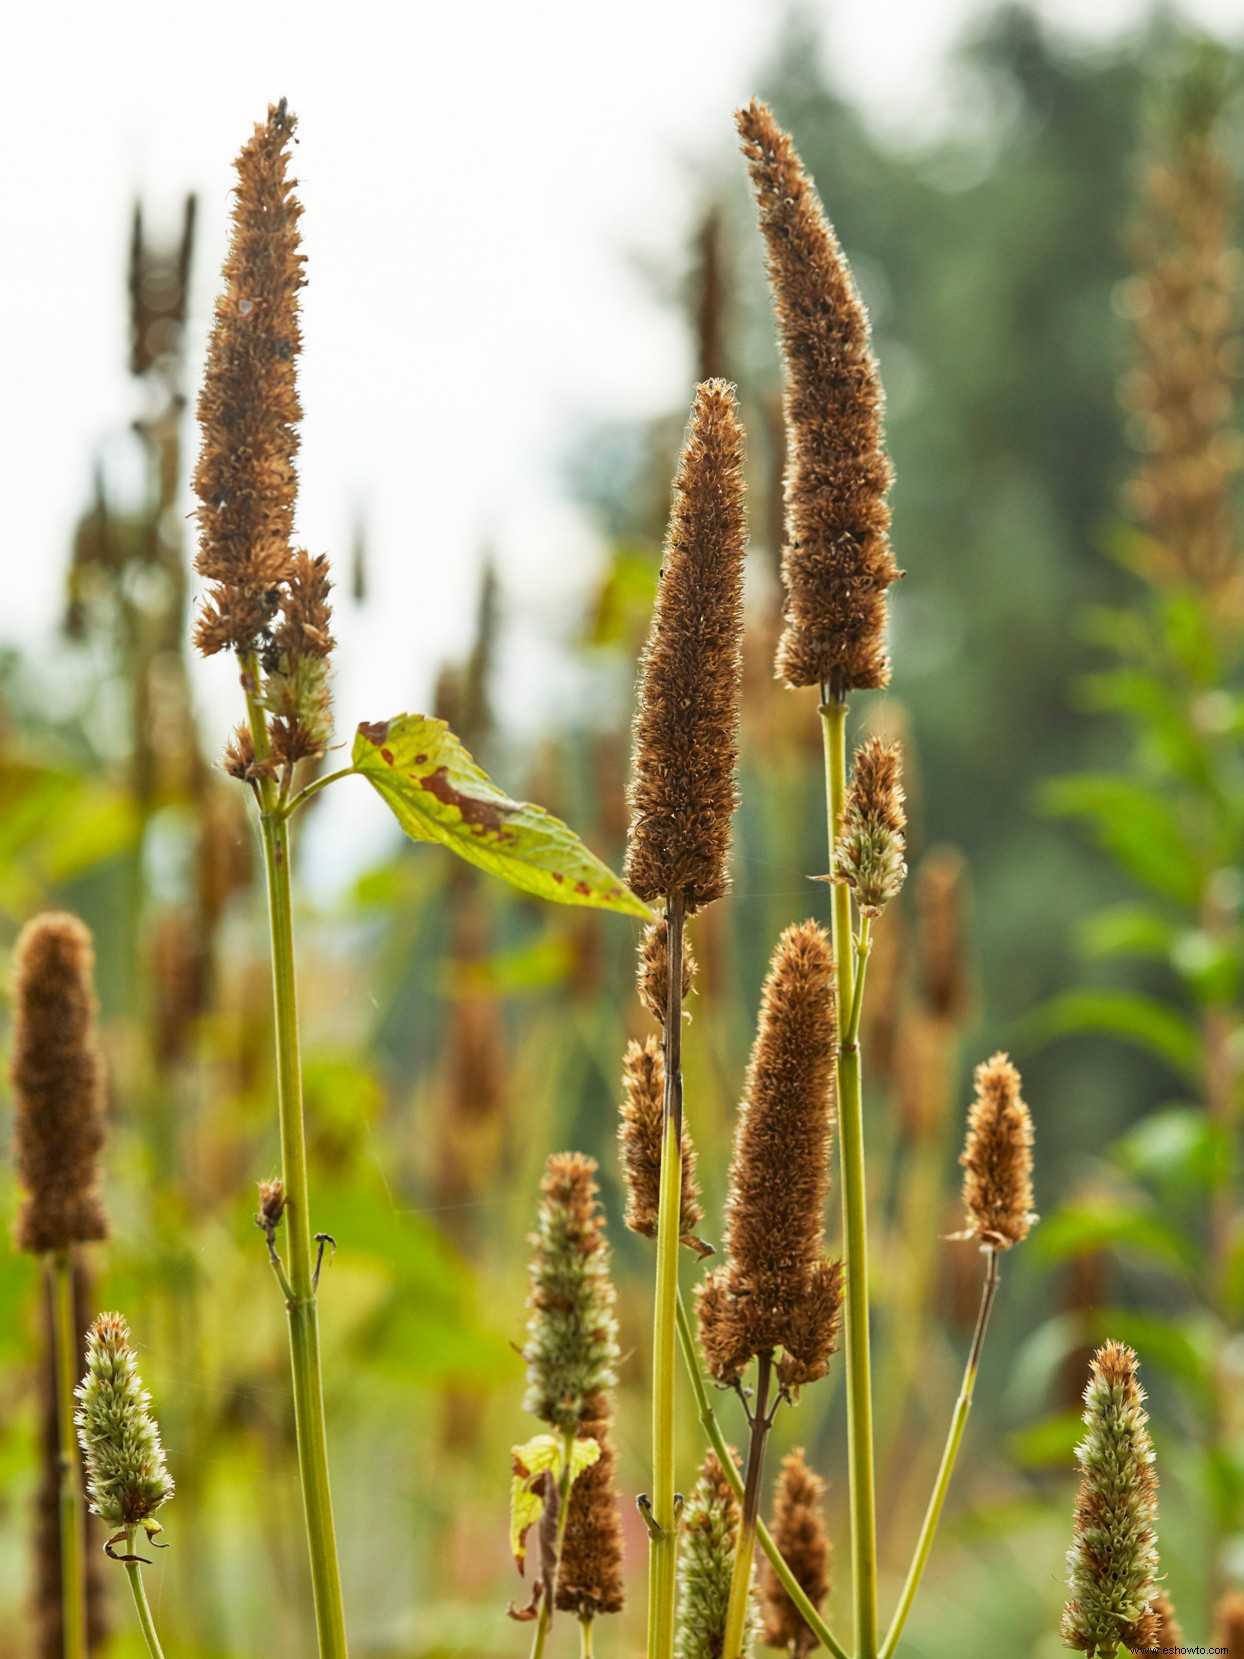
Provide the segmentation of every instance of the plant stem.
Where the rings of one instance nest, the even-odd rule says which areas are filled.
[[[311,797],[331,784],[345,777],[355,774],[356,768],[352,765],[320,777],[308,784],[289,800],[285,808],[286,815],[291,816]]]
[[[593,1619],[589,1616],[582,1616],[579,1621],[580,1625],[580,1649],[581,1659],[593,1659]]]
[[[751,1417],[751,1430],[723,1643],[723,1659],[740,1659],[745,1636],[747,1613],[751,1597],[753,1566],[765,1446],[772,1420],[768,1402],[772,1368],[772,1353],[762,1353],[758,1359],[757,1383]]]
[[[929,1556],[970,1411],[982,1347],[999,1281],[998,1250],[989,1247],[986,1252],[988,1262],[976,1326],[940,1466],[911,1565],[894,1615],[881,1650],[881,1659],[890,1659],[896,1648],[912,1606]]]
[[[155,1628],[142,1579],[140,1562],[136,1560],[126,1560],[125,1565],[140,1625],[151,1659],[163,1659],[163,1654]],[[128,1527],[127,1532],[126,1555],[134,1556],[137,1527]]]
[[[858,1037],[859,1009],[855,1006],[850,892],[844,883],[833,886],[833,932],[839,1024],[839,1130],[844,1243],[846,1388],[849,1453],[849,1488],[856,1645],[856,1659],[878,1659],[876,1513],[871,1386],[865,1168],[863,1136],[861,1065]],[[831,872],[846,792],[846,702],[840,697],[827,697],[821,707],[826,767],[829,845]]]
[[[571,1488],[573,1483],[572,1460],[576,1436],[573,1430],[565,1433],[563,1441],[563,1468],[558,1487],[559,1503],[556,1536],[556,1558],[546,1592],[541,1605],[531,1650],[531,1659],[543,1659],[547,1636],[552,1620],[569,1510]],[[590,1634],[587,1642],[590,1650]]]
[[[743,1482],[712,1407],[697,1356],[690,1318],[680,1294],[677,1305],[678,1332],[686,1369],[695,1398],[700,1422],[736,1497],[741,1500],[744,1492]],[[823,1647],[837,1659],[849,1659],[846,1651],[832,1633],[787,1564],[765,1523],[757,1518],[757,1538],[781,1583],[806,1624]]]
[[[76,1330],[73,1262],[69,1250],[60,1250],[47,1258],[52,1307],[52,1339],[58,1435],[60,1570],[64,1659],[86,1659],[85,1557],[85,1513],[81,1489],[80,1466],[74,1419],[79,1343]]]
[[[678,1256],[681,1232],[683,1095],[681,1065],[684,900],[682,894],[671,894],[666,905],[668,981],[663,1040],[665,1085],[658,1218],[653,1357],[653,1517],[659,1529],[649,1540],[648,1659],[673,1659],[676,1581],[675,1448],[675,1395],[678,1283]]]
[[[330,1488],[309,1204],[293,937],[289,826],[272,780],[262,780],[259,792],[272,950],[278,1098],[291,1296],[287,1297],[298,1459],[304,1506],[320,1659],[346,1659],[347,1644]],[[241,663],[256,757],[265,760],[270,752],[266,722],[257,701],[257,665],[253,656]]]

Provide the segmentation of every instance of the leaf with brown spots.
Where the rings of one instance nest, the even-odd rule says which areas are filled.
[[[359,725],[352,751],[354,770],[364,775],[389,806],[403,831],[413,839],[441,842],[463,858],[504,879],[523,891],[560,903],[596,907],[650,919],[648,908],[559,820],[537,805],[508,798],[489,778],[443,721],[420,715],[401,715],[390,720]]]

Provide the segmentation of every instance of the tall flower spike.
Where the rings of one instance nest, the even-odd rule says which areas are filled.
[[[965,875],[964,859],[953,847],[945,846],[933,849],[920,862],[917,879],[922,992],[927,1010],[939,1019],[958,1025],[964,1020],[969,1004],[967,955],[965,945],[963,916]]]
[[[862,915],[876,918],[899,892],[906,877],[904,796],[900,781],[900,756],[898,747],[873,738],[856,752],[852,776],[845,798],[842,824],[835,851],[833,876],[851,887]]]
[[[663,1126],[664,1067],[660,1042],[651,1036],[643,1044],[633,1041],[627,1046],[623,1066],[624,1097],[622,1102],[618,1138],[628,1202],[624,1219],[628,1229],[654,1239],[657,1233]],[[682,1173],[680,1231],[684,1243],[698,1247],[693,1233],[703,1214],[697,1177],[695,1150],[684,1122],[682,1137]]]
[[[75,1392],[80,1405],[75,1417],[86,1467],[87,1493],[91,1511],[118,1529],[139,1525],[150,1535],[163,1530],[153,1516],[174,1494],[174,1483],[166,1468],[158,1427],[150,1412],[150,1397],[139,1376],[126,1321],[117,1313],[100,1314],[87,1334],[87,1371]]]
[[[808,1467],[802,1448],[784,1457],[775,1488],[774,1507],[770,1530],[781,1554],[814,1607],[820,1611],[829,1590],[828,1565],[830,1544],[825,1532],[822,1504],[826,1483]],[[795,1659],[804,1659],[818,1643],[767,1558],[762,1565],[760,1585],[764,1613],[766,1645],[784,1650]]]
[[[15,949],[14,1030],[10,1074],[15,1100],[15,1140],[19,1177],[27,1192],[14,1234],[19,1248],[36,1253],[62,1250],[75,1243],[102,1240],[109,1235],[98,1187],[98,1158],[104,1139],[102,1063],[94,1039],[93,949],[90,932],[78,918],[66,913],[47,913],[34,918],[21,932]]]
[[[674,488],[674,499],[650,631],[641,661],[629,802],[632,817],[624,871],[631,888],[646,902],[683,894],[688,914],[727,891],[731,818],[738,800],[735,775],[741,672],[742,595],[745,528],[741,429],[732,387],[717,379],[698,386]]]
[[[614,1386],[619,1355],[614,1291],[608,1273],[608,1252],[594,1177],[597,1166],[594,1159],[572,1152],[549,1155],[542,1183],[536,1230],[528,1239],[534,1250],[530,1271],[526,1409],[563,1433],[576,1431],[592,1397]]]
[[[885,641],[888,587],[900,576],[887,539],[890,517],[885,498],[893,476],[883,445],[883,393],[871,347],[867,316],[845,258],[789,135],[778,126],[766,105],[756,100],[735,116],[756,195],[784,365],[784,405],[787,435],[786,542],[782,560],[785,624],[777,655],[777,674],[792,686],[825,686],[832,694],[887,685],[890,676]]]
[[[297,484],[295,464],[301,408],[296,385],[296,360],[301,342],[298,291],[305,283],[298,225],[302,210],[286,172],[296,119],[282,99],[237,157],[232,236],[210,338],[205,378],[198,405],[203,444],[193,482],[198,499],[199,549],[195,569],[214,586],[204,601],[194,638],[205,656],[227,648],[247,652],[256,648],[276,613],[282,589],[293,573],[290,544]]]
[[[777,1368],[782,1383],[792,1388],[825,1375],[836,1338],[842,1293],[840,1264],[823,1259],[823,1215],[829,1180],[836,1029],[831,948],[824,930],[810,921],[787,929],[780,937],[764,987],[758,1031],[751,1057],[730,1165],[725,1262],[701,1286],[699,1308],[702,1343],[710,1372],[722,1383],[734,1383],[751,1357],[780,1348],[786,1350]]]
[[[1029,1110],[1021,1096],[1021,1077],[1006,1055],[1000,1052],[975,1069],[975,1097],[969,1109],[966,1142],[959,1162],[964,1168],[963,1197],[968,1223],[966,1236],[978,1237],[982,1245],[1005,1249],[1023,1240],[1038,1217],[1032,1213],[1032,1125]]]
[[[1157,1611],[1156,1480],[1143,1391],[1137,1379],[1137,1357],[1130,1348],[1108,1341],[1095,1355],[1084,1397],[1086,1435],[1076,1453],[1082,1476],[1075,1512],[1073,1541],[1068,1554],[1070,1595],[1059,1626],[1065,1644],[1086,1654],[1114,1657],[1121,1644],[1131,1652],[1156,1648],[1160,1624]]]
[[[610,1395],[602,1390],[587,1399],[579,1425],[579,1438],[594,1438],[601,1451],[598,1459],[578,1476],[571,1490],[565,1537],[558,1569],[556,1607],[584,1619],[620,1612],[624,1604],[622,1528],[616,1484],[616,1455],[612,1439],[613,1408]]]
[[[675,1631],[675,1659],[721,1659],[729,1599],[739,1513],[737,1501],[715,1453],[707,1452],[699,1476],[683,1511],[678,1566],[679,1589]],[[757,1621],[753,1612],[748,1624],[743,1652],[749,1654],[754,1643]]]

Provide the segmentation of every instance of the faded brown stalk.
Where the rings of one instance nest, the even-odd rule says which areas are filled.
[[[888,542],[890,515],[885,498],[893,476],[883,443],[883,393],[871,345],[867,316],[842,250],[789,135],[778,126],[766,105],[755,100],[735,117],[757,200],[783,360],[787,451],[785,488],[786,542],[782,560],[785,625],[777,655],[777,673],[792,686],[821,686],[832,695],[887,685],[890,671],[885,642],[888,587],[900,576]]]
[[[825,1483],[808,1465],[801,1447],[784,1458],[776,1483],[770,1531],[783,1558],[814,1607],[820,1612],[829,1591],[828,1567],[830,1547],[825,1530],[823,1507]],[[761,1568],[760,1587],[763,1608],[765,1642],[771,1647],[783,1649],[795,1659],[802,1659],[820,1644],[797,1609],[766,1556]]]
[[[106,1239],[108,1227],[98,1187],[98,1159],[105,1138],[103,1070],[94,1032],[96,1005],[93,984],[94,954],[90,932],[78,918],[66,913],[47,913],[34,918],[20,933],[15,949],[14,1026],[10,1072],[15,1104],[15,1141],[19,1179],[27,1194],[14,1231],[18,1248],[36,1253],[62,1251],[74,1244]]]
[[[823,1259],[823,1214],[829,1183],[836,1034],[832,951],[825,930],[810,921],[787,929],[778,942],[763,991],[760,1017],[734,1140],[726,1213],[725,1262],[707,1278],[699,1293],[700,1334],[709,1370],[721,1383],[733,1383],[751,1359],[783,1348],[777,1376],[790,1389],[824,1375],[835,1344],[842,1298],[841,1264]]]
[[[1021,1077],[1006,1055],[1000,1052],[975,1069],[975,1097],[969,1109],[966,1142],[960,1161],[964,1168],[963,1200],[967,1215],[968,1233],[986,1246],[1005,1249],[1023,1240],[1037,1218],[1032,1212],[1032,1124],[1028,1108],[1021,1096]]]
[[[658,591],[640,670],[629,803],[632,814],[624,875],[634,891],[648,902],[680,897],[688,914],[727,891],[731,819],[738,800],[735,775],[740,688],[744,519],[742,435],[733,390],[722,380],[698,386],[679,466]]]

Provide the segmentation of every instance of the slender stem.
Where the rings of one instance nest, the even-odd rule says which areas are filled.
[[[673,1659],[676,1581],[675,1440],[676,1317],[682,1197],[682,1000],[684,901],[682,894],[671,894],[666,905],[668,982],[663,1041],[665,1082],[658,1218],[653,1357],[653,1517],[659,1529],[649,1539],[648,1659]]]
[[[355,774],[356,768],[352,765],[320,777],[304,787],[286,803],[284,810],[287,817],[291,816],[315,794],[342,778]]]
[[[772,1353],[762,1353],[758,1360],[757,1384],[752,1409],[750,1438],[723,1642],[723,1659],[740,1659],[745,1637],[747,1613],[751,1598],[753,1565],[765,1447],[772,1420],[768,1400],[772,1369]]]
[[[593,1629],[594,1619],[589,1615],[582,1615],[580,1619],[580,1659],[593,1659]]]
[[[543,1659],[547,1636],[552,1620],[570,1504],[570,1495],[573,1482],[572,1461],[576,1435],[573,1430],[565,1432],[563,1442],[563,1467],[558,1489],[559,1503],[556,1536],[556,1557],[540,1609],[531,1649],[531,1659]]]
[[[272,952],[278,1096],[288,1250],[288,1282],[293,1295],[287,1295],[297,1448],[304,1507],[320,1659],[345,1659],[347,1648],[343,1605],[331,1500],[308,1189],[293,934],[289,826],[273,780],[264,779],[259,788]],[[271,750],[263,712],[257,701],[258,668],[253,655],[241,663],[256,757],[266,760]]]
[[[81,1487],[80,1464],[74,1421],[75,1400],[74,1391],[79,1361],[79,1334],[76,1330],[73,1263],[69,1251],[60,1250],[47,1259],[52,1305],[52,1339],[58,1436],[60,1569],[64,1659],[86,1659],[85,1552],[85,1513]]]
[[[744,1492],[743,1482],[711,1404],[696,1352],[694,1336],[684,1301],[680,1294],[677,1305],[678,1332],[685,1365],[695,1399],[700,1422],[736,1497],[741,1500]],[[806,1624],[823,1647],[837,1659],[849,1659],[846,1651],[830,1630],[786,1562],[763,1520],[757,1519],[757,1538],[782,1585]]]
[[[845,1347],[852,1558],[857,1659],[878,1659],[876,1513],[870,1357],[866,1198],[860,1049],[857,1036],[859,1011],[855,1004],[852,968],[851,902],[848,887],[840,883],[833,886],[833,931],[840,1038],[838,1076],[840,1153],[844,1231]],[[846,701],[830,698],[821,706],[826,766],[828,825],[831,866],[843,812],[846,788]]]
[[[151,1659],[163,1659],[163,1654],[155,1628],[142,1579],[140,1561],[130,1559],[125,1564],[139,1622]],[[126,1555],[134,1555],[137,1527],[128,1527],[127,1532]]]
[[[849,1045],[857,1045],[859,1040],[865,979],[868,961],[872,947],[870,918],[866,915],[861,918],[855,949],[855,970],[849,1020],[842,1040]]]
[[[940,1466],[911,1564],[900,1599],[881,1650],[881,1659],[890,1659],[896,1648],[915,1598],[928,1560],[971,1407],[982,1347],[999,1281],[998,1250],[989,1247],[985,1252],[988,1262],[976,1326]]]

